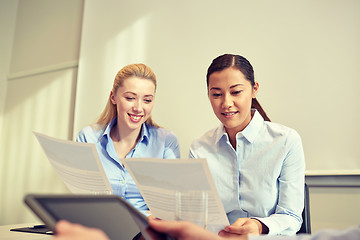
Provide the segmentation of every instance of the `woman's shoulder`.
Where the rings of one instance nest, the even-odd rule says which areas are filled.
[[[98,142],[100,137],[103,135],[104,129],[99,127],[98,125],[90,125],[81,129],[77,137],[77,141],[80,142],[96,143]]]
[[[295,139],[301,139],[301,138],[298,132],[294,129],[285,125],[279,123],[273,122],[264,121],[265,128],[264,128],[267,133],[274,137],[281,136],[288,138]]]
[[[191,145],[191,146],[206,145],[213,145],[223,133],[223,127],[221,124],[220,126],[213,128],[207,131],[198,137],[194,139]]]
[[[174,132],[168,129],[162,127],[158,127],[147,125],[147,128],[151,138],[152,137],[163,139],[176,139],[177,141],[177,137]]]

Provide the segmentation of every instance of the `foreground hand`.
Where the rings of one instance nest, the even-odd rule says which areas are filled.
[[[259,235],[263,233],[267,230],[266,226],[264,225],[259,221],[255,219],[245,218],[238,218],[232,225],[225,227],[225,229],[219,232],[219,236],[226,237],[233,237],[237,235]]]
[[[179,221],[172,221],[160,220],[152,218],[149,218],[149,223],[150,227],[159,232],[168,234],[178,239],[179,240],[191,240],[195,239],[200,240],[220,240],[219,236],[215,235],[215,234],[205,230],[199,226],[189,222]]]
[[[61,220],[56,224],[55,231],[56,229],[56,234],[55,238],[52,239],[55,240],[80,240],[84,239],[89,240],[109,240],[109,239],[104,232],[99,229],[91,228],[86,227],[79,224],[74,224],[67,221]]]

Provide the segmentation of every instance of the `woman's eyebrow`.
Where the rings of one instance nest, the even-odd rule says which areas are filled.
[[[213,87],[209,90],[220,90],[222,89],[217,87]]]
[[[127,94],[138,95],[136,93],[129,91],[127,91],[122,94]]]
[[[245,85],[240,83],[238,84],[237,84],[230,86],[230,90],[232,88],[238,87],[236,86],[241,86]],[[221,88],[217,87],[214,87],[210,88],[210,90],[221,90]]]
[[[125,94],[130,94],[136,96],[137,96],[139,95],[131,91],[127,91],[127,92],[122,93]],[[148,94],[143,96],[144,97],[150,97],[154,98],[154,95],[152,94]]]
[[[234,88],[238,86],[243,86],[245,84],[236,84],[231,86],[230,87],[230,88]]]

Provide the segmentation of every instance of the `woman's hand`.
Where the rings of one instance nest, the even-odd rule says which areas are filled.
[[[99,229],[91,228],[86,227],[79,224],[70,223],[70,222],[62,220],[60,220],[56,225],[55,230],[56,228],[56,234],[55,238],[52,239],[55,240],[89,240],[109,240],[109,239],[104,232]]]
[[[179,240],[194,240],[192,239],[201,240],[220,240],[220,237],[210,232],[205,230],[199,226],[189,222],[181,221],[172,221],[160,220],[153,218],[149,218],[149,224],[151,228],[159,232],[168,234],[175,238]]]
[[[237,235],[258,235],[268,233],[268,228],[258,220],[257,219],[245,218],[238,218],[232,225],[225,227],[225,229],[219,232],[219,236],[226,237],[233,237]]]

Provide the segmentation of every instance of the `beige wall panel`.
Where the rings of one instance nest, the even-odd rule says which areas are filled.
[[[310,197],[310,211],[312,231],[313,233],[322,229],[327,229],[331,228],[336,229],[346,229],[352,226],[357,226],[360,222],[360,210],[359,206],[360,200],[360,187],[312,187],[309,189]]]
[[[4,123],[0,137],[0,156],[1,162],[0,176],[1,198],[0,211],[1,213],[0,224],[9,224],[34,221],[34,216],[30,210],[25,207],[23,200],[26,193],[63,193],[68,191],[50,164],[32,132],[35,131],[59,138],[64,139],[68,139],[72,131],[72,125],[75,79],[76,81],[77,69],[71,69],[62,71],[9,81],[4,116]]]
[[[11,54],[13,39],[15,28],[15,23],[17,14],[17,10],[18,0],[2,0],[0,3],[0,29],[1,33],[0,42],[0,98],[0,128],[1,130],[2,118],[2,113],[5,106],[5,100],[7,84],[7,76],[9,71]]]
[[[80,36],[82,20],[82,16],[83,0],[64,0],[60,1],[48,0],[20,0],[19,3],[13,47],[13,52],[11,62],[10,75],[17,73],[36,69],[48,66],[56,65],[78,60],[80,41]]]

